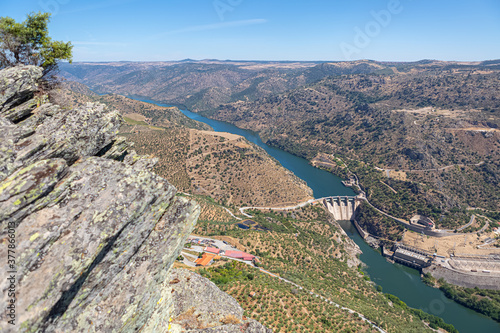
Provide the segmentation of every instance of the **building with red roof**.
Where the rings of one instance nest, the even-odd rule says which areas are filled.
[[[241,259],[246,261],[250,261],[254,259],[256,257],[252,255],[241,251],[232,251],[230,250],[225,252],[225,255],[232,258]]]
[[[220,249],[212,247],[207,247],[203,250],[206,252],[215,253],[213,254],[218,254],[220,253]]]
[[[196,266],[207,266],[213,260],[216,255],[214,254],[208,253],[204,253],[201,258],[199,258],[195,260]]]

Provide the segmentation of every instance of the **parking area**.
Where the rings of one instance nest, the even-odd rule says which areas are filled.
[[[199,237],[189,236],[187,242],[187,243],[191,243],[191,250],[198,252],[203,252],[206,247],[214,247],[219,249],[222,251],[237,251],[238,249],[232,246],[226,242],[221,240],[213,239],[205,237]]]

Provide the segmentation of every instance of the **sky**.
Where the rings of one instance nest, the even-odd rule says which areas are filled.
[[[22,22],[29,12],[52,12],[49,32],[53,39],[73,42],[73,61],[166,61],[187,59],[337,61],[364,59],[384,61],[415,61],[423,59],[466,61],[500,59],[500,0],[322,0],[294,1],[286,0],[37,0],[0,0],[0,17],[8,16]]]

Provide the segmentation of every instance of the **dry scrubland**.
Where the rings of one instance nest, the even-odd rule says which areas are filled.
[[[139,154],[150,155],[158,158],[158,162],[154,168],[155,173],[165,178],[175,186],[180,191],[186,192],[190,190],[191,186],[190,178],[186,170],[186,156],[189,144],[189,132],[183,128],[173,128],[168,130],[142,125],[132,125],[128,120],[127,123],[121,127],[120,135],[126,137],[128,141],[134,143],[134,148]]]
[[[457,256],[470,254],[475,255],[488,255],[492,253],[500,254],[500,248],[494,246],[494,244],[500,244],[498,239],[490,245],[479,248],[476,247],[483,244],[487,238],[494,239],[499,236],[493,232],[484,233],[478,236],[476,233],[438,238],[425,236],[411,231],[406,231],[403,238],[402,242],[407,245],[421,249],[429,253],[436,253],[443,256],[449,257],[452,252]]]
[[[467,223],[471,216],[466,207],[479,207],[498,212],[500,208],[500,177],[500,132],[499,97],[500,75],[496,65],[489,71],[479,70],[484,64],[447,64],[434,62],[416,64],[394,64],[389,71],[375,75],[366,71],[356,74],[339,75],[321,79],[312,84],[282,93],[223,105],[207,112],[213,118],[230,122],[240,127],[256,130],[267,143],[312,160],[317,166],[330,169],[342,177],[346,176],[345,170],[325,160],[324,154],[337,154],[345,160],[352,159],[349,168],[359,176],[360,182],[370,201],[377,207],[395,216],[407,219],[418,213],[432,217],[440,228],[453,230]],[[364,216],[370,216],[361,225],[368,225],[379,236],[394,240],[401,236],[401,230],[385,230],[396,226],[366,210]],[[374,167],[393,170],[388,178]],[[367,62],[366,65],[387,68],[387,64]],[[355,61],[342,66],[356,66]]]
[[[121,134],[134,144],[134,148],[138,153],[155,156],[160,160],[153,170],[171,182],[181,191],[210,196],[218,202],[231,206],[250,205],[256,205],[267,206],[301,202],[312,198],[311,190],[299,179],[285,169],[263,151],[239,136],[222,136],[213,132],[193,130],[182,128],[164,129],[138,124],[127,120],[127,124],[122,127]]]
[[[350,62],[318,63],[269,63],[205,61],[186,63],[126,64],[117,63],[62,66],[69,76],[104,92],[141,95],[185,105],[191,110],[203,112],[213,118],[231,122],[243,128],[257,130],[265,142],[311,160],[320,153],[327,154],[335,153],[361,163],[350,163],[349,168],[356,173],[370,201],[377,207],[395,216],[407,219],[417,213],[430,216],[438,223],[438,228],[455,229],[467,223],[470,217],[467,207],[479,207],[496,212],[500,211],[500,154],[500,95],[500,64],[499,60],[479,62],[446,62],[425,60],[416,62],[379,62],[362,60]],[[365,209],[365,221],[359,221],[379,236],[393,240],[400,238],[403,232],[381,216]],[[345,170],[319,161],[318,166],[327,167],[344,178]],[[390,180],[374,167],[397,170],[390,172]],[[437,171],[415,172],[400,171],[443,168],[450,165],[455,166]],[[494,213],[487,216],[498,220]]]
[[[204,221],[210,220],[211,221],[216,221],[224,223],[235,221],[235,219],[220,205],[212,198],[208,196],[197,195],[193,195],[192,198],[198,202],[201,207],[201,211],[200,215],[199,220]],[[234,215],[237,212],[233,211]]]
[[[250,143],[242,137],[230,134],[190,130],[190,148],[187,158],[187,169],[191,179],[193,189],[195,193],[209,195],[218,201],[227,205],[233,205],[276,206],[302,202],[312,198],[312,192],[305,183],[283,167],[276,161],[267,155],[264,150]]]

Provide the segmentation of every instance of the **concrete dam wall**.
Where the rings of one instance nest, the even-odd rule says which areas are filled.
[[[335,197],[329,197],[323,199],[323,203],[328,210],[332,213],[336,221],[343,220],[354,220],[355,216],[355,211],[359,204],[359,200],[353,196],[337,196]]]

